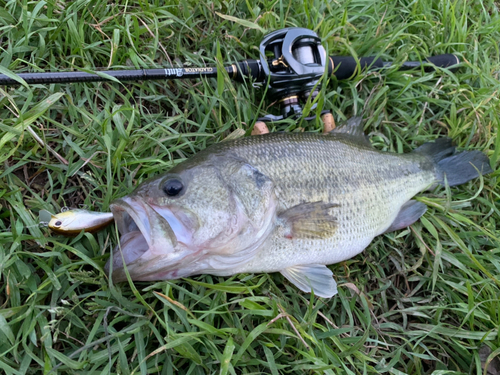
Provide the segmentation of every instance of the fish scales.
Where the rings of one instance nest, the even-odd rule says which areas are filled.
[[[280,212],[302,203],[319,201],[336,203],[340,206],[331,210],[338,221],[337,235],[327,239],[288,239],[283,236],[283,228],[277,227],[274,234],[265,244],[262,251],[250,262],[238,268],[236,272],[275,272],[305,261],[323,264],[332,264],[350,258],[363,250],[375,236],[383,233],[395,218],[402,204],[419,192],[436,182],[436,174],[434,166],[425,156],[417,154],[394,154],[382,152],[370,147],[363,147],[345,137],[327,136],[313,133],[287,134],[278,133],[239,139],[227,144],[221,143],[216,154],[230,153],[246,161],[274,181]],[[227,275],[236,271],[232,270],[220,274]]]

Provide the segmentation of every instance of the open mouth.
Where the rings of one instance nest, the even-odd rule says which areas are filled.
[[[112,211],[120,233],[120,244],[115,248],[112,260],[113,262],[113,270],[119,269],[123,267],[123,263],[129,265],[143,255],[149,249],[149,245],[144,234],[139,228],[136,222],[128,212],[122,206],[112,205]],[[110,264],[109,261],[106,265],[106,270],[109,272]],[[146,236],[150,234],[145,231]]]
[[[137,280],[144,277],[144,273],[135,272],[134,268],[142,269],[144,267],[133,267],[134,265],[147,262],[153,258],[158,256],[158,249],[164,254],[172,252],[177,242],[176,238],[166,219],[162,217],[150,206],[146,203],[127,197],[115,201],[110,207],[120,234],[120,244],[116,246],[113,252],[113,257],[109,260],[105,266],[106,273],[110,271],[112,261],[113,274],[112,275],[114,281],[121,281],[126,279],[123,268],[127,265],[131,278]]]

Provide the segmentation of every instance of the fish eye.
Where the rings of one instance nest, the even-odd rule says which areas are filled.
[[[57,226],[59,226],[63,223],[60,221],[56,221],[54,225]]]
[[[167,196],[174,197],[179,195],[183,189],[184,186],[180,180],[175,178],[173,178],[166,181],[163,186],[163,190]]]

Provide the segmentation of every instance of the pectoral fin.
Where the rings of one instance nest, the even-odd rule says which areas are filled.
[[[330,209],[339,206],[338,204],[318,202],[305,203],[295,206],[280,214],[279,217],[283,221],[286,228],[286,238],[297,238],[320,239],[328,238],[334,235],[338,226],[337,219],[330,213]]]
[[[403,205],[400,210],[397,216],[393,222],[390,226],[384,233],[387,233],[405,228],[409,226],[418,220],[426,211],[427,207],[424,203],[413,200],[410,200]]]
[[[300,265],[288,268],[281,271],[281,274],[302,291],[309,293],[313,290],[315,295],[321,297],[330,298],[337,294],[337,284],[333,278],[333,274],[325,265],[315,264],[310,264],[308,265]]]

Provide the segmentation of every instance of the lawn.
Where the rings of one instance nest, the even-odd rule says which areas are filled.
[[[279,274],[241,274],[230,277],[200,276],[172,281],[111,284],[103,268],[118,238],[114,226],[98,233],[66,238],[39,227],[38,212],[43,209],[59,213],[63,207],[108,211],[110,202],[131,192],[136,185],[241,129],[249,133],[257,117],[278,111],[261,89],[232,81],[223,74],[214,79],[113,83],[57,84],[0,88],[0,373],[11,374],[418,374],[477,374],[500,353],[500,195],[497,172],[458,187],[423,192],[417,199],[429,207],[423,218],[407,229],[377,237],[363,253],[348,261],[331,266],[340,292],[330,300],[304,295]],[[364,72],[347,81],[329,80],[319,95],[319,103],[332,111],[338,123],[354,115],[365,115],[365,130],[376,149],[402,153],[442,136],[451,136],[459,148],[486,152],[495,171],[499,165],[500,15],[494,1],[320,1],[208,1],[204,0],[160,1],[8,1],[0,0],[0,73],[191,66],[211,66],[259,57],[258,47],[265,34],[288,26],[313,29],[322,39],[329,55],[379,56],[395,66],[379,72]],[[456,53],[462,61],[458,72],[397,71],[402,62],[445,53]],[[271,131],[322,131],[322,122],[286,121],[270,125]]]

